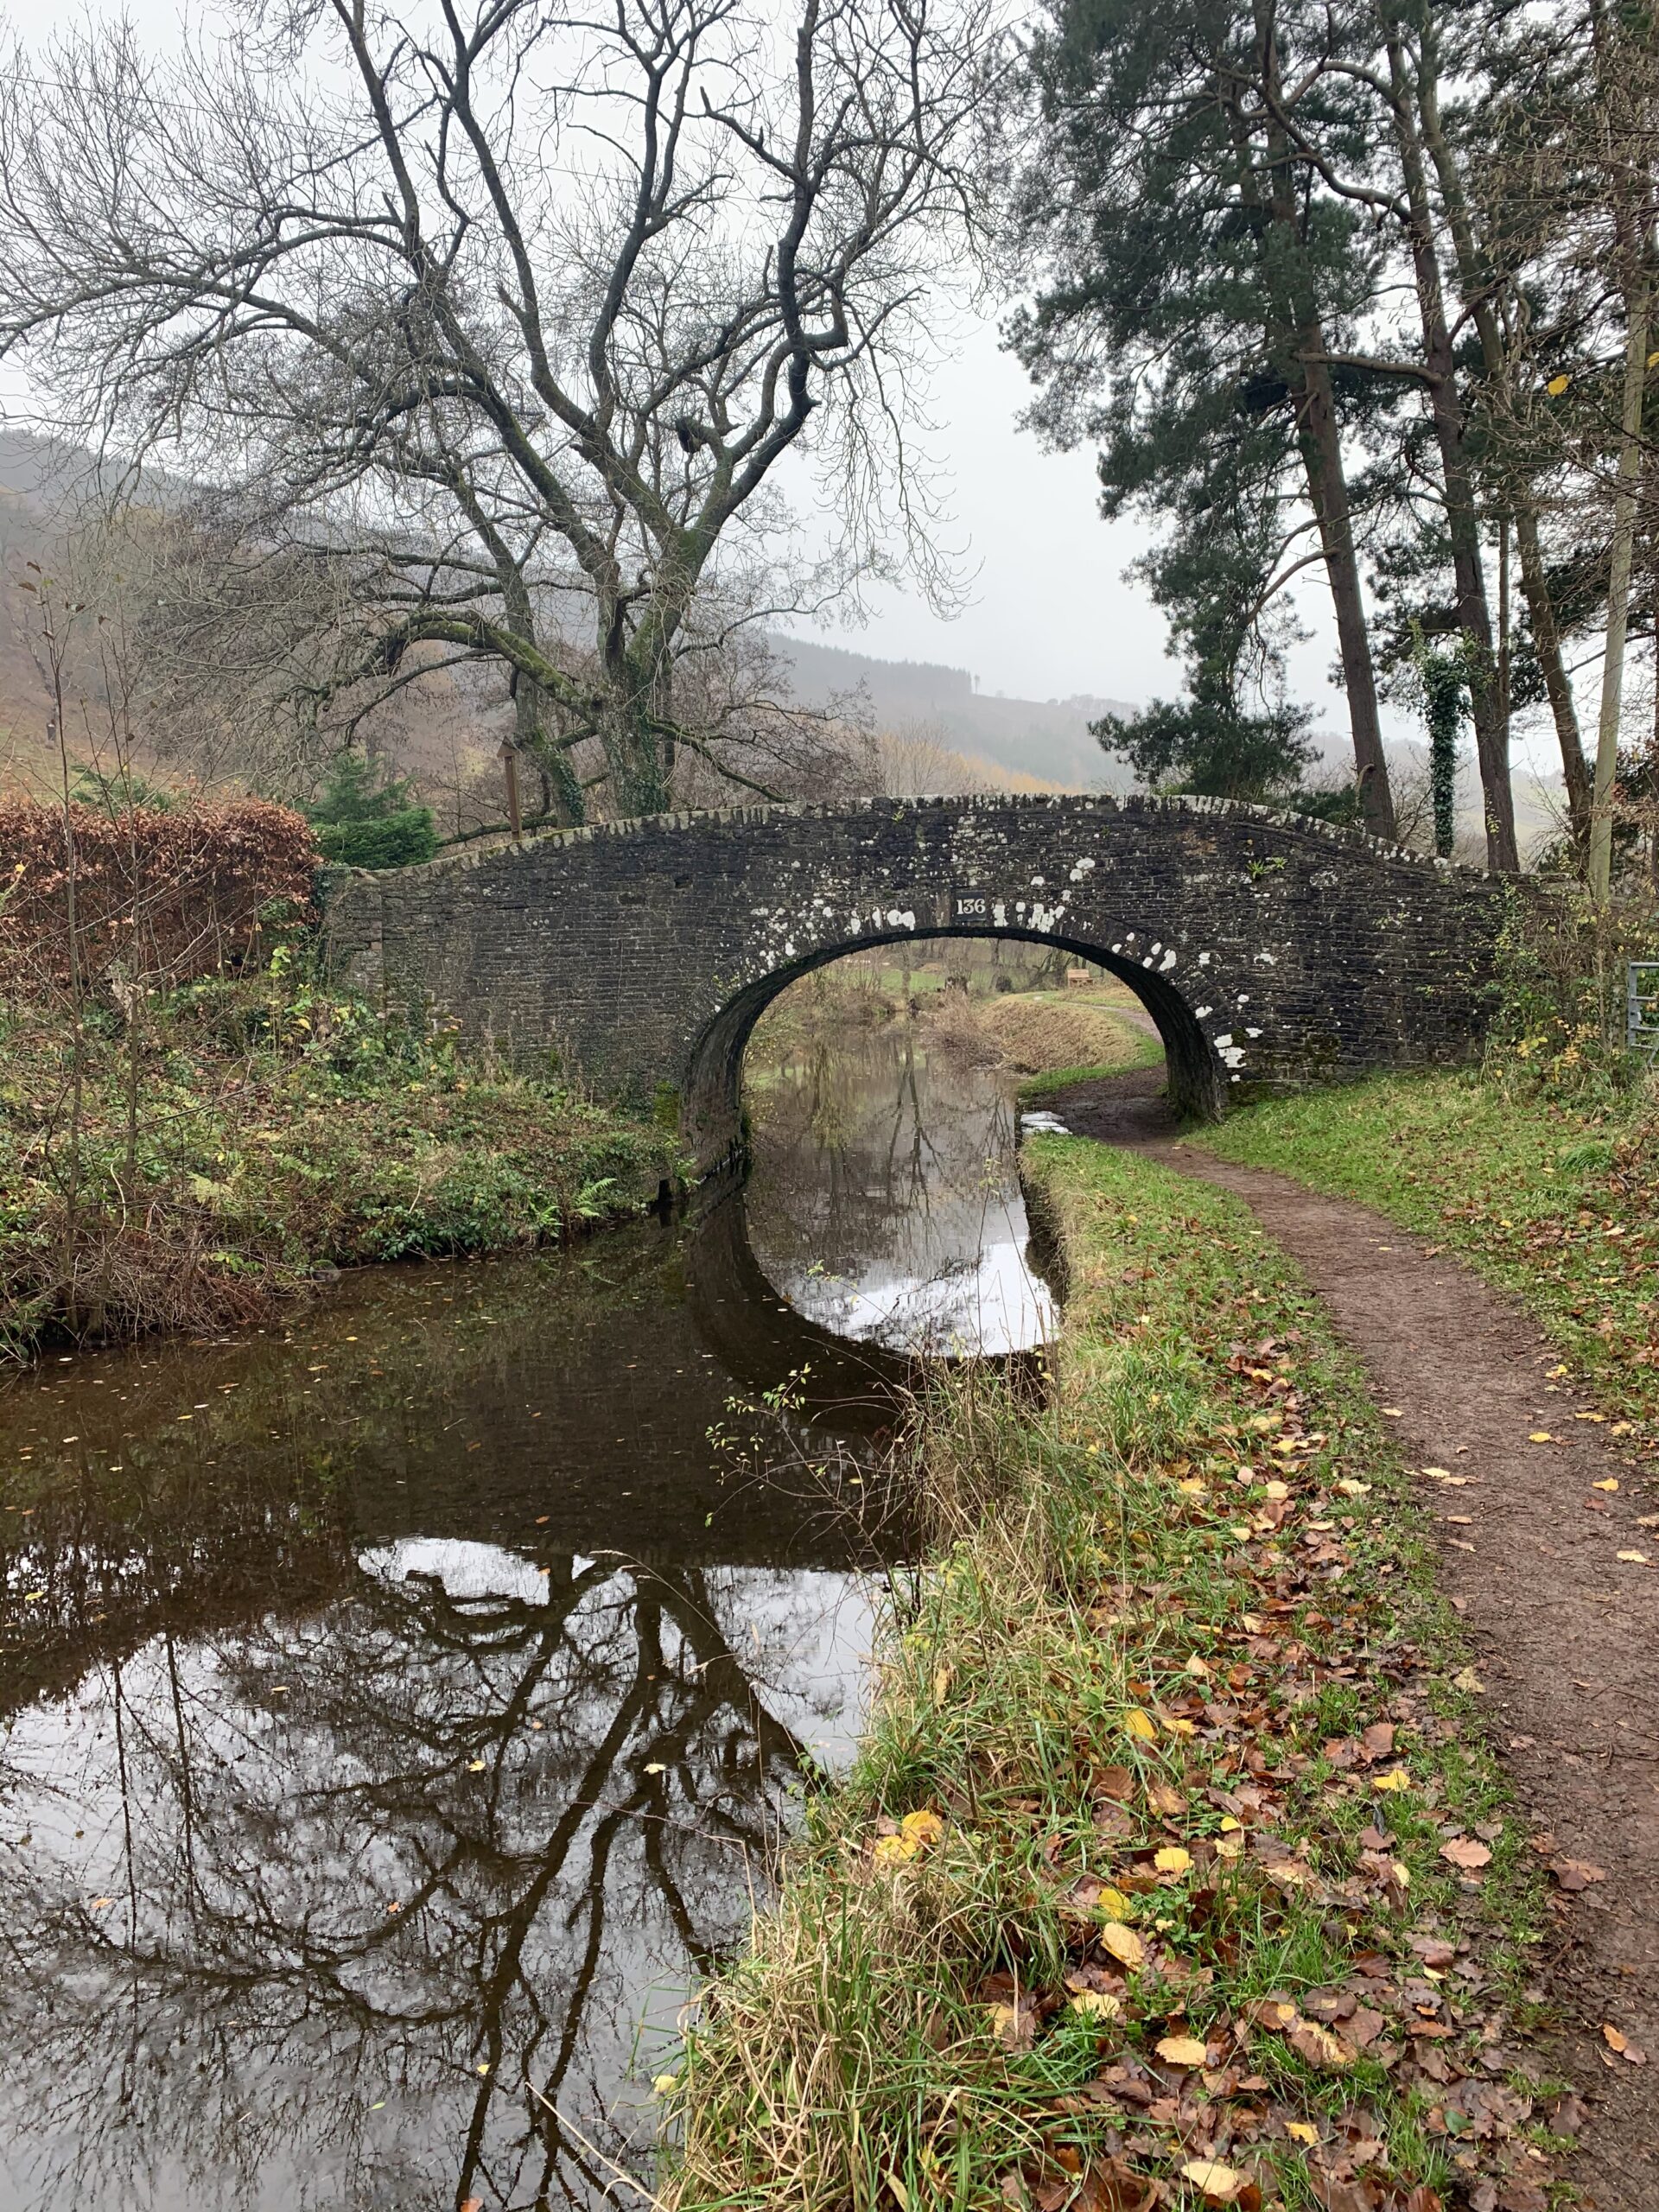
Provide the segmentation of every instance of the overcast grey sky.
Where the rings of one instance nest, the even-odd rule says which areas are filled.
[[[960,552],[970,593],[966,611],[950,621],[933,617],[920,594],[893,588],[876,592],[866,625],[821,632],[827,641],[887,658],[938,660],[969,669],[985,690],[1037,700],[1091,694],[1135,702],[1179,690],[1179,670],[1165,656],[1166,625],[1141,588],[1123,575],[1154,525],[1141,519],[1107,526],[1096,513],[1093,452],[1049,454],[1017,422],[1030,391],[1022,370],[998,347],[995,316],[976,319],[957,310],[934,385],[931,448],[954,521],[945,537]],[[1328,594],[1315,571],[1299,582],[1294,601],[1308,639],[1291,654],[1291,683],[1340,750],[1347,742],[1342,701],[1328,680],[1336,645]],[[115,11],[98,0],[29,0],[26,34],[43,42],[55,23]],[[134,22],[160,48],[175,43],[185,15],[177,0],[124,0]],[[1517,757],[1550,769],[1554,746],[1542,725],[1516,733]],[[1385,726],[1398,736],[1419,735],[1414,723],[1384,709]]]

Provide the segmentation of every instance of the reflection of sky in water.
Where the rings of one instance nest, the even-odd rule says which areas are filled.
[[[1001,1076],[927,1051],[909,1025],[898,1024],[825,1047],[810,1043],[749,1071],[756,1164],[746,1201],[751,1243],[760,1266],[804,1316],[839,1334],[907,1351],[958,1355],[1024,1351],[1046,1339],[1054,1322],[1053,1300],[1027,1260],[1028,1229],[1016,1170],[1014,1114]]]
[[[716,1567],[658,1576],[568,1554],[549,1567],[494,1543],[408,1537],[359,1554],[359,1582],[320,1613],[193,1637],[159,1637],[81,1680],[70,1696],[24,1707],[0,1738],[0,1908],[12,1939],[0,2019],[10,2059],[0,2079],[0,2207],[184,2212],[411,2212],[476,2190],[489,2202],[537,2203],[552,2177],[542,2094],[579,2121],[554,2162],[582,2199],[601,2195],[602,2161],[582,2187],[583,2135],[618,2157],[638,2156],[653,2127],[639,2085],[709,1950],[737,1937],[786,1808],[798,1750],[841,1764],[858,1729],[873,1624],[864,1584],[851,1573]]]
[[[864,1540],[836,1526],[835,1501],[761,1459],[740,1478],[708,1443],[759,1356],[792,1356],[777,1306],[725,1249],[652,1223],[543,1259],[363,1275],[288,1325],[219,1346],[162,1345],[66,1363],[0,1397],[0,1467],[16,1464],[18,1517],[0,1522],[0,1916],[10,1949],[0,1986],[0,2212],[430,2212],[479,2195],[488,2206],[593,2205],[623,2196],[605,2159],[645,2164],[654,2115],[641,2096],[688,1986],[744,1929],[809,1761],[844,1765],[860,1726],[874,1604]],[[797,1312],[857,1340],[954,1351],[1030,1345],[1048,1328],[1048,1294],[1027,1270],[1009,1098],[991,1073],[935,1064],[893,1035],[797,1059],[766,1092],[747,1211],[755,1255]]]
[[[788,1284],[792,1301],[807,1318],[849,1338],[944,1357],[1027,1349],[1046,1340],[1055,1312],[1048,1287],[1032,1274],[1026,1258],[1023,1221],[1014,1222],[1011,1208],[1003,1218],[1013,1234],[983,1246],[972,1259],[921,1281],[905,1274],[889,1275],[874,1260],[862,1281],[850,1284],[830,1277],[807,1275]]]

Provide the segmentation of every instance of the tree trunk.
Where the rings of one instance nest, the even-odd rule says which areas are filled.
[[[1304,360],[1299,439],[1334,606],[1344,687],[1348,703],[1362,817],[1367,830],[1393,842],[1396,827],[1388,766],[1382,743],[1375,675],[1364,612],[1335,404],[1329,373],[1322,362]],[[1316,324],[1300,334],[1303,354],[1325,353],[1324,334]]]
[[[1605,903],[1611,893],[1612,817],[1632,568],[1651,290],[1646,268],[1639,265],[1632,272],[1627,293],[1627,345],[1609,584],[1608,609],[1589,849],[1589,884],[1592,899]]]
[[[1394,118],[1409,211],[1408,239],[1418,298],[1432,418],[1440,456],[1447,523],[1452,554],[1458,622],[1467,642],[1467,677],[1484,805],[1488,866],[1497,872],[1518,873],[1519,862],[1510,769],[1508,733],[1500,711],[1492,628],[1482,563],[1478,518],[1464,433],[1463,413],[1444,302],[1421,149],[1413,123],[1406,58],[1399,25],[1390,9],[1386,18]]]
[[[1333,389],[1322,356],[1329,350],[1305,278],[1293,288],[1301,296],[1283,300],[1285,335],[1293,332],[1291,380],[1296,404],[1298,439],[1333,602],[1363,821],[1370,832],[1392,842],[1397,830],[1389,772],[1381,739],[1376,682],[1362,593]],[[1268,129],[1268,155],[1273,177],[1268,213],[1289,250],[1289,265],[1294,269],[1303,251],[1286,132],[1276,123]],[[1262,88],[1270,112],[1281,110],[1283,92],[1272,0],[1253,0]]]
[[[1580,847],[1587,840],[1592,788],[1571,685],[1560,650],[1560,633],[1540,541],[1537,507],[1531,479],[1524,474],[1507,488],[1516,530],[1522,588],[1529,627],[1560,751],[1571,833]],[[1495,390],[1507,390],[1510,374],[1510,353],[1494,306],[1489,271],[1478,244],[1462,175],[1442,125],[1432,15],[1425,22],[1417,78],[1418,108],[1424,139],[1440,184],[1456,258],[1461,298],[1478,330],[1486,378]]]
[[[1562,657],[1554,607],[1544,568],[1536,514],[1529,493],[1516,500],[1515,517],[1522,588],[1535,648],[1552,712],[1561,755],[1570,829],[1575,842],[1581,847],[1587,842],[1592,800],[1591,775],[1581,740],[1572,687]]]
[[[546,726],[546,696],[530,677],[516,673],[514,686],[515,725],[513,744],[537,768],[547,791],[549,808],[562,826],[580,826],[586,818],[585,796],[572,765],[570,752]]]
[[[611,788],[620,817],[633,819],[668,811],[671,802],[660,747],[645,700],[624,683],[613,684],[612,700],[600,733],[608,768]]]

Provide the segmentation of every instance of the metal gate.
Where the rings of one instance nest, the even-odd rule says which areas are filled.
[[[1642,962],[1633,961],[1628,963],[1627,1040],[1630,1049],[1649,1066],[1659,1067],[1659,961]]]

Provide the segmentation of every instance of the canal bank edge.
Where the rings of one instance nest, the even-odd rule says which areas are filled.
[[[13,1015],[0,1109],[0,1358],[27,1359],[44,1340],[124,1339],[165,1330],[219,1332],[264,1319],[345,1267],[501,1250],[566,1238],[659,1204],[681,1186],[685,1163],[671,1128],[593,1103],[563,1082],[455,1050],[454,1036],[404,1030],[345,994],[274,969],[268,974],[207,980],[150,1010],[143,1082],[135,1099],[127,1039],[86,1025],[71,1179],[46,1139],[63,1093],[63,1025]]]
[[[870,1734],[853,1772],[812,1800],[775,1910],[757,1917],[748,1950],[705,1992],[664,2094],[671,2127],[664,2195],[677,2212],[740,2205],[1147,2207],[1160,2202],[1540,2212],[1580,2107],[1539,2055],[1535,1971],[1549,1918],[1542,1878],[1484,1740],[1456,1617],[1441,1603],[1398,1449],[1315,1300],[1238,1202],[1138,1158],[1072,1139],[1035,1138],[1026,1150],[1027,1181],[1064,1255],[1070,1296],[1046,1408],[1015,1408],[979,1376],[925,1412],[915,1465],[938,1533],[910,1605],[888,1618]]]

